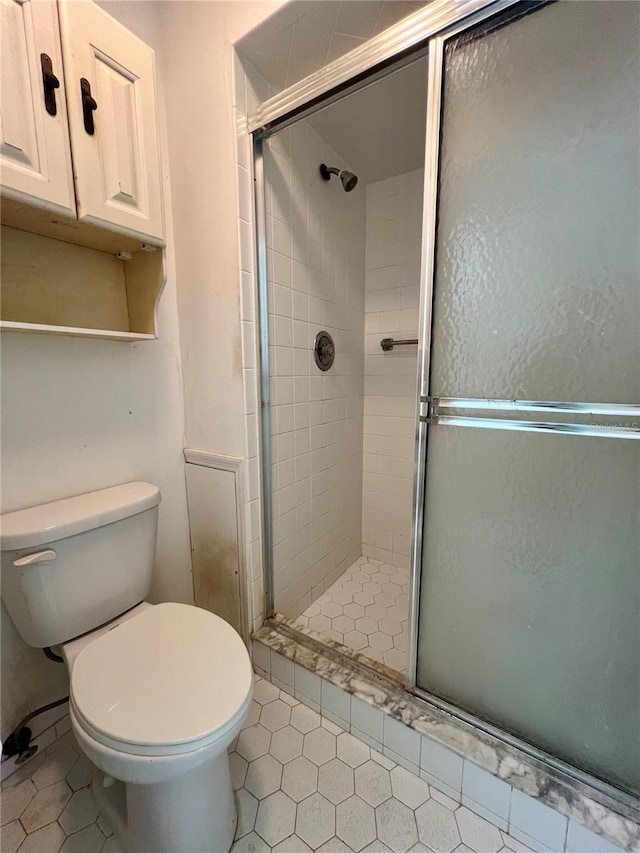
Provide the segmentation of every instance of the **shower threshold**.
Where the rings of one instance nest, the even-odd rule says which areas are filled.
[[[407,657],[409,594],[409,571],[362,555],[312,604],[293,623],[309,629],[401,674],[405,672]]]

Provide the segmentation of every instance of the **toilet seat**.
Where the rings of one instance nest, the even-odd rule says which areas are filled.
[[[76,721],[90,737],[109,748],[134,755],[167,756],[198,751],[224,737],[243,717],[251,701],[253,680],[249,656],[242,640],[230,625],[212,613],[190,605],[167,603],[145,608],[139,615],[117,625],[85,646],[75,659],[71,673],[71,704]]]

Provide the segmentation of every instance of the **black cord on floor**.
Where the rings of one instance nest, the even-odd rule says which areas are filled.
[[[3,760],[18,755],[16,763],[20,763],[35,753],[37,747],[30,745],[32,735],[31,730],[25,725],[33,718],[45,712],[53,709],[69,701],[69,696],[66,697],[47,704],[37,709],[26,716],[7,738],[3,741],[2,754]]]
[[[4,741],[2,748],[2,761],[17,755],[16,763],[21,763],[33,755],[37,750],[37,746],[31,746],[32,731],[25,725],[33,718],[45,712],[53,709],[68,701],[69,697],[67,696],[61,699],[45,705],[37,709],[26,716]],[[57,663],[64,663],[64,658],[53,652],[50,647],[44,647],[43,651],[47,658]]]

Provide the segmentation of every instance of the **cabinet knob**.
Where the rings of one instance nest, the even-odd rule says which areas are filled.
[[[84,123],[85,132],[90,135],[94,135],[95,131],[93,112],[99,108],[91,93],[91,87],[89,81],[85,78],[81,78],[80,83]]]
[[[45,53],[40,54],[42,74],[44,98],[46,112],[54,117],[57,113],[57,107],[55,94],[55,90],[60,87],[60,81],[54,73],[51,58]]]

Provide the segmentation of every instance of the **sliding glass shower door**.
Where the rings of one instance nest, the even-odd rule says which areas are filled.
[[[433,188],[437,177],[430,368],[423,382],[426,445],[416,686],[622,789],[640,792],[640,440],[640,372],[640,3],[559,3],[511,7],[504,16],[446,39],[434,39],[432,63],[440,50],[442,79],[432,104]]]

